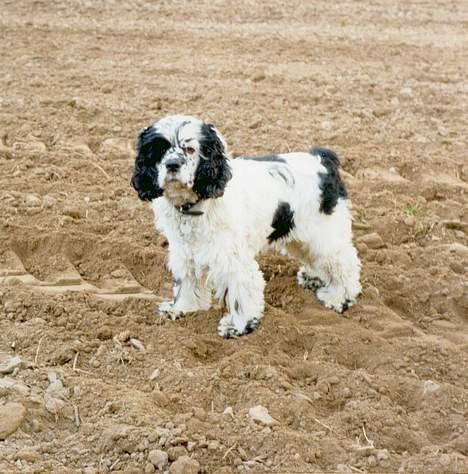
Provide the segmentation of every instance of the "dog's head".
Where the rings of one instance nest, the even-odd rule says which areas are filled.
[[[141,200],[151,200],[164,195],[177,206],[193,203],[203,199],[216,198],[222,196],[226,185],[231,177],[231,173],[226,142],[214,125],[203,122],[193,117],[176,115],[167,117],[144,129],[139,135],[134,173],[132,179],[132,183]]]

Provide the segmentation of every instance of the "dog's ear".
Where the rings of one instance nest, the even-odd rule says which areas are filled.
[[[153,127],[147,127],[139,135],[137,147],[137,154],[134,171],[131,183],[137,192],[140,199],[147,201],[160,197],[163,193],[162,189],[158,186],[158,173],[157,166],[166,152],[170,147],[169,141],[159,134],[157,130]]]
[[[222,136],[213,124],[203,124],[201,127],[200,150],[200,160],[195,175],[195,179],[193,189],[201,199],[215,198],[223,196],[227,182],[231,179],[232,175],[228,160],[228,155],[227,146]]]

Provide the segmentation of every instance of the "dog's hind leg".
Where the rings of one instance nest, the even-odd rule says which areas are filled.
[[[299,270],[297,277],[299,284],[315,291],[317,297],[324,306],[341,313],[354,304],[358,295],[361,291],[360,276],[360,262],[355,248],[352,243],[350,220],[347,207],[342,203],[336,210],[334,214],[329,216],[324,216],[319,226],[302,229],[301,255],[296,252],[296,257],[304,264]],[[288,246],[288,252],[293,255],[291,251]]]

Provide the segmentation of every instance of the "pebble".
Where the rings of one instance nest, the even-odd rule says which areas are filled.
[[[16,431],[24,420],[26,415],[26,408],[20,403],[13,402],[9,402],[4,405],[0,406],[0,440],[4,440]]]
[[[159,378],[161,372],[159,368],[157,368],[150,374],[149,379],[151,381],[152,381],[158,378]]]
[[[249,411],[249,415],[252,420],[259,423],[266,425],[266,426],[270,426],[276,423],[277,423],[270,415],[268,411],[264,406],[258,405],[259,406],[252,407]]]
[[[233,409],[233,408],[229,406],[229,407],[226,408],[223,413],[223,417],[224,419],[229,421],[233,419],[234,418]]]
[[[169,458],[168,453],[165,452],[161,450],[155,449],[156,450],[151,450],[148,455],[148,459],[150,463],[161,471],[165,471],[164,470],[168,464]]]
[[[169,470],[169,474],[198,474],[200,469],[200,465],[196,460],[192,459],[187,456],[182,456],[176,461],[172,464]]]
[[[251,78],[252,82],[259,82],[265,79],[266,77],[264,72],[256,72]]]
[[[76,207],[68,207],[64,209],[62,213],[63,215],[68,216],[74,219],[80,219],[82,216],[82,210]]]
[[[22,361],[21,357],[17,356],[11,356],[8,354],[4,353],[0,353],[0,374],[8,374],[13,372],[16,368],[21,366],[22,365]]]
[[[413,216],[409,216],[404,219],[405,226],[406,225],[410,227],[412,227],[414,226],[416,222],[414,217]]]
[[[21,382],[15,380],[8,377],[4,377],[0,379],[0,397],[5,393],[15,392],[20,395],[24,397],[28,395],[30,391],[26,385]]]
[[[41,456],[39,453],[32,449],[24,448],[25,449],[20,449],[15,455],[15,459],[18,459],[26,461],[31,463],[35,462],[39,460]]]
[[[400,95],[404,97],[410,98],[414,97],[414,92],[412,88],[410,87],[402,87],[400,91]]]
[[[458,274],[463,274],[465,270],[464,271],[464,266],[459,262],[451,262],[449,265],[453,272],[457,273]]]
[[[146,473],[144,474],[151,474],[155,472],[156,472],[155,467],[151,462],[147,462],[149,463],[146,463],[144,472]]]
[[[170,461],[174,461],[178,459],[183,456],[187,456],[188,453],[186,449],[182,446],[175,446],[168,449],[167,453]]]
[[[378,449],[375,454],[376,454],[377,461],[381,461],[386,460],[389,458],[389,453],[387,449]]]
[[[135,338],[130,338],[130,345],[135,349],[141,352],[145,352],[145,348],[141,341]]]
[[[372,234],[367,234],[363,236],[358,239],[358,242],[366,244],[369,248],[373,249],[377,249],[381,248],[385,246],[384,242],[380,235],[377,233],[370,233]]]
[[[52,208],[56,205],[57,201],[56,199],[50,196],[45,196],[43,199],[43,206],[48,209]]]
[[[111,272],[111,276],[115,278],[123,278],[127,275],[126,274],[125,270],[121,269],[117,269]]]
[[[29,208],[37,207],[41,207],[42,203],[41,199],[33,194],[26,194],[24,198],[24,205]]]
[[[462,244],[458,243],[453,243],[448,246],[448,248],[449,252],[458,255],[463,258],[468,256],[468,247]]]
[[[423,385],[423,395],[426,396],[426,395],[434,393],[440,389],[440,385],[435,382],[434,382],[431,380],[426,380]]]

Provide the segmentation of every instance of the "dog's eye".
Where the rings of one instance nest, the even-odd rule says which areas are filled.
[[[196,150],[195,149],[195,148],[188,146],[184,148],[184,151],[188,154],[194,154]]]

